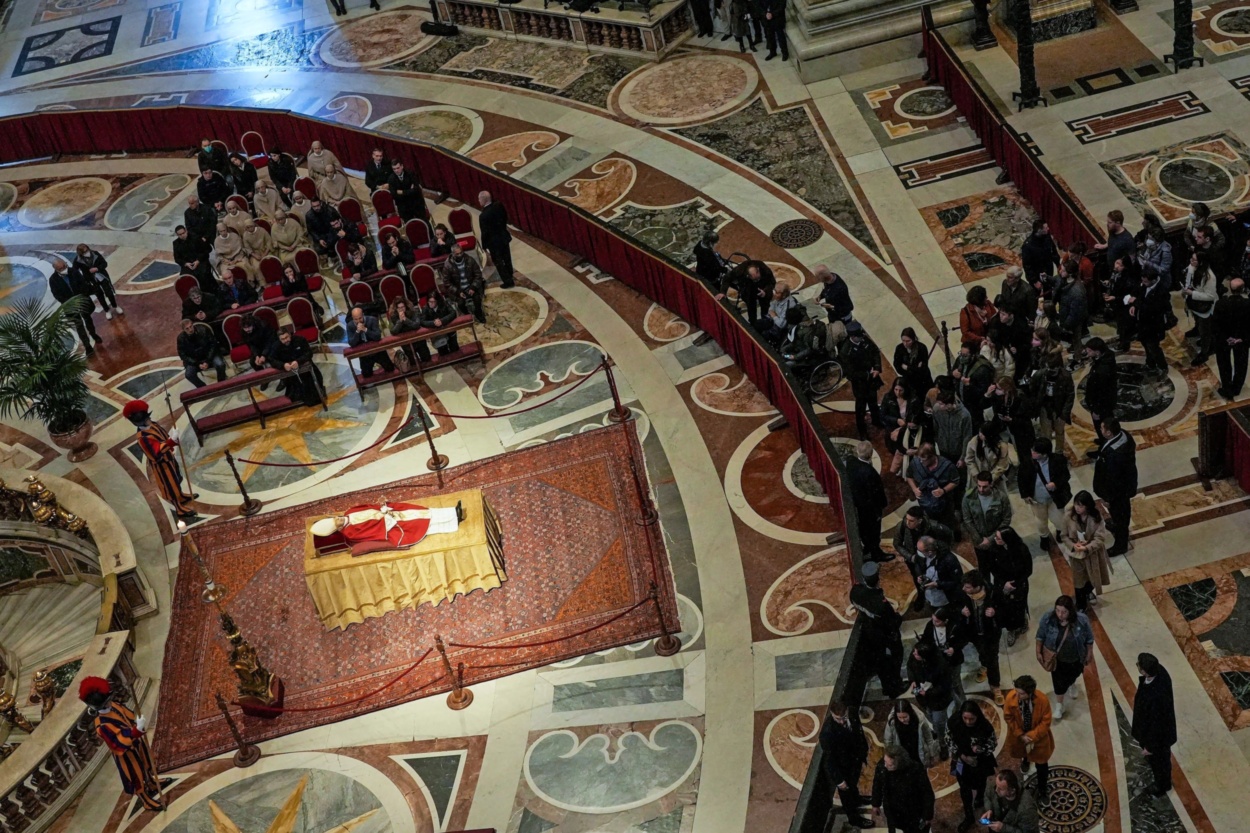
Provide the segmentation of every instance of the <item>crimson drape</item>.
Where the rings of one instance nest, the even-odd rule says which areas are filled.
[[[1243,420],[1239,420],[1230,412],[1218,416],[1225,432],[1225,471],[1236,477],[1239,486],[1246,491],[1250,491],[1250,434]]]
[[[1038,161],[1019,134],[998,112],[978,84],[967,72],[962,62],[934,24],[930,6],[922,8],[922,27],[923,47],[928,67],[927,78],[945,88],[960,114],[1019,191],[1032,205],[1040,217],[1048,221],[1053,239],[1065,246],[1079,240],[1089,247],[1104,240],[1101,230],[1089,220],[1073,199]]]
[[[220,139],[237,148],[243,133],[254,130],[263,136],[268,150],[278,146],[296,156],[319,139],[349,165],[368,159],[371,149],[379,146],[388,157],[414,161],[426,187],[476,205],[477,192],[489,189],[506,207],[513,226],[582,258],[711,335],[789,422],[816,476],[830,498],[834,528],[846,534],[853,564],[858,567],[860,548],[851,505],[840,489],[841,463],[799,385],[785,369],[778,357],[739,316],[715,300],[708,288],[683,268],[577,207],[443,149],[285,111],[197,106],[179,106],[139,109],[54,111],[0,119],[0,163],[64,154],[147,152],[198,147],[201,137]]]

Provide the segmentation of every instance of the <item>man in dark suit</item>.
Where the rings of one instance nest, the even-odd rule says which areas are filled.
[[[823,767],[832,787],[838,791],[843,810],[847,813],[849,823],[856,827],[865,828],[873,826],[873,822],[861,816],[859,809],[863,801],[858,789],[859,778],[868,756],[868,745],[857,715],[851,713],[845,704],[835,700],[830,705],[828,714],[820,735]]]
[[[1171,748],[1177,741],[1176,717],[1171,679],[1167,671],[1151,653],[1141,653],[1136,661],[1140,676],[1134,701],[1131,734],[1140,746],[1154,777],[1155,784],[1149,793],[1160,798],[1172,788]]]
[[[1042,551],[1048,554],[1050,542],[1050,522],[1054,523],[1056,529],[1063,529],[1063,511],[1073,495],[1070,484],[1070,473],[1066,458],[1062,453],[1055,453],[1051,439],[1043,437],[1035,440],[1029,456],[1021,455],[1018,470],[1018,486],[1020,495],[1031,508],[1037,521]]]
[[[1121,555],[1127,552],[1131,519],[1131,500],[1138,490],[1138,475],[1135,454],[1135,442],[1128,432],[1122,430],[1116,418],[1105,418],[1100,426],[1103,440],[1095,466],[1093,488],[1095,494],[1107,502],[1111,515],[1106,524],[1114,536],[1114,545],[1108,551],[1109,556]]]
[[[1233,400],[1239,395],[1245,382],[1250,351],[1250,297],[1246,297],[1246,278],[1233,278],[1228,285],[1228,292],[1216,302],[1213,312],[1214,346],[1221,385],[1218,392],[1226,399]]]
[[[271,181],[278,189],[282,199],[287,206],[291,205],[293,198],[294,184],[299,175],[294,158],[288,154],[284,153],[277,147],[273,147],[268,150],[269,162],[267,168]]]
[[[317,253],[324,256],[332,255],[335,251],[335,246],[342,230],[341,217],[336,209],[315,196],[311,202],[311,207],[305,215],[305,225],[309,236]]]
[[[184,224],[190,237],[201,244],[207,250],[211,250],[213,240],[216,234],[217,212],[211,205],[201,201],[198,195],[190,195],[188,199],[187,208],[184,212]]]
[[[215,282],[209,262],[209,256],[211,249],[208,244],[197,237],[192,236],[186,226],[180,225],[175,228],[176,237],[172,245],[172,255],[182,274],[188,274],[194,276],[205,291],[215,290]]]
[[[718,290],[727,268],[724,261],[715,248],[719,240],[719,234],[713,230],[709,230],[693,248],[693,253],[695,257],[695,273],[707,284],[715,290]]]
[[[92,338],[97,344],[102,343],[102,339],[95,330],[91,315],[94,308],[92,289],[89,281],[77,270],[69,266],[64,260],[58,258],[53,261],[54,272],[49,278],[49,288],[56,301],[61,305],[65,305],[75,298],[83,299],[77,304],[78,312],[66,311],[74,325],[87,357],[94,353]]]
[[[421,182],[415,171],[407,170],[401,160],[393,160],[391,164],[391,174],[388,180],[388,189],[393,195],[397,212],[405,223],[413,219],[428,220]]]
[[[1148,269],[1141,272],[1141,289],[1131,300],[1130,313],[1136,324],[1137,333],[1146,355],[1146,368],[1158,375],[1167,375],[1167,365],[1161,344],[1168,329],[1168,314],[1171,306],[1168,293],[1162,287],[1158,276]]]
[[[1091,414],[1095,435],[1101,438],[1101,424],[1104,419],[1113,418],[1118,401],[1118,371],[1115,357],[1102,338],[1094,336],[1084,344],[1084,353],[1092,362],[1085,386],[1085,405]],[[1088,451],[1087,456],[1096,457],[1099,450],[1095,448]]]
[[[209,168],[205,168],[197,182],[197,193],[201,202],[219,212],[224,210],[226,199],[233,195],[233,190],[224,176]]]
[[[765,60],[772,60],[780,50],[783,62],[789,59],[785,27],[786,0],[765,0],[765,14],[764,27],[767,41],[768,51]]]
[[[382,335],[378,318],[365,315],[363,309],[357,306],[352,309],[346,327],[349,346],[354,347],[364,344],[381,341]],[[376,352],[360,357],[362,376],[367,377],[372,376],[375,364],[380,364],[385,372],[391,372],[395,370],[394,364],[385,351]]]
[[[481,191],[479,195],[479,203],[482,209],[479,219],[482,243],[496,267],[503,287],[509,288],[515,285],[513,268],[510,250],[511,235],[508,230],[508,220],[506,210],[502,204],[494,201],[490,191]]]
[[[385,158],[383,151],[376,147],[371,154],[371,159],[366,165],[364,171],[366,185],[371,194],[375,191],[380,189],[385,190],[389,189],[389,180],[391,173],[391,166]]]
[[[863,675],[865,682],[875,676],[879,678],[883,692],[890,698],[900,695],[906,688],[901,676],[901,669],[905,655],[901,635],[902,617],[895,609],[880,586],[879,569],[877,562],[869,561],[863,564],[861,571],[862,582],[853,585],[850,591],[850,601],[862,623],[854,673]]]
[[[762,261],[748,260],[734,267],[723,278],[717,300],[723,299],[728,289],[732,287],[737,290],[739,299],[746,304],[748,322],[754,324],[762,312],[767,312],[776,283],[776,278],[770,267]]]
[[[872,464],[873,447],[870,442],[861,440],[856,447],[856,458],[847,462],[847,474],[853,500],[865,559],[880,561],[889,560],[894,556],[887,556],[880,547],[882,516],[888,504],[881,476]]]

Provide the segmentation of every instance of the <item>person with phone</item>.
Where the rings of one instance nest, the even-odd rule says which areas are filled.
[[[993,833],[1039,833],[1039,820],[1037,803],[1033,795],[1021,787],[1019,777],[1012,769],[1001,769],[995,779],[994,789],[989,791],[986,797],[986,811],[980,819],[980,824]]]
[[[1006,694],[1003,715],[1008,730],[1005,751],[1008,756],[1020,760],[1020,772],[1027,772],[1031,765],[1037,764],[1037,777],[1035,787],[1037,801],[1042,804],[1048,803],[1048,789],[1049,761],[1054,752],[1055,744],[1051,729],[1052,718],[1049,701],[1043,693],[1037,689],[1036,681],[1030,676],[1023,675],[1014,680],[1014,689]],[[1031,829],[1035,833],[1036,825]]]

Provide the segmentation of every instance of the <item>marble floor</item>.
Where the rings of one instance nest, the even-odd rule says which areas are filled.
[[[517,288],[487,292],[486,361],[438,371],[418,383],[353,390],[334,322],[327,323],[329,411],[298,411],[186,447],[203,516],[233,518],[238,502],[223,455],[306,465],[241,470],[249,488],[273,509],[408,477],[424,439],[408,427],[352,465],[311,463],[368,447],[409,422],[416,406],[493,420],[435,419],[434,437],[455,466],[605,425],[611,397],[596,380],[538,410],[608,353],[638,427],[679,596],[683,651],[665,659],[647,641],[481,684],[465,712],[430,698],[265,742],[262,762],[244,771],[219,758],[175,769],[171,813],[158,819],[138,811],[106,768],[56,824],[57,833],[260,831],[293,806],[301,833],[495,829],[502,832],[729,833],[787,828],[853,620],[843,553],[827,543],[831,511],[791,432],[768,430],[776,412],[726,355],[688,324],[600,272],[530,238],[516,241]],[[931,347],[944,322],[954,327],[969,285],[997,286],[1033,220],[1033,208],[1007,183],[944,92],[922,81],[923,61],[888,52],[832,79],[804,85],[794,68],[712,39],[689,41],[661,64],[476,34],[441,40],[419,32],[428,10],[395,0],[336,19],[326,3],[297,0],[11,0],[0,12],[0,116],[50,109],[196,104],[278,108],[440,144],[580,206],[680,261],[707,228],[720,231],[723,249],[759,257],[806,299],[818,292],[810,269],[825,262],[847,279],[859,319],[887,353],[908,325]],[[1127,425],[1138,439],[1141,492],[1135,500],[1134,547],[1116,568],[1096,615],[1096,662],[1070,715],[1056,725],[1055,769],[1075,803],[1072,815],[1046,819],[1047,831],[1243,831],[1250,769],[1250,645],[1239,593],[1250,565],[1246,495],[1231,481],[1201,482],[1193,472],[1198,415],[1217,387],[1213,366],[1189,367],[1190,349],[1176,331],[1165,345],[1171,368],[1164,382],[1144,384],[1139,351],[1122,355]],[[50,258],[85,240],[107,256],[127,314],[99,325],[106,342],[90,362],[91,414],[102,453],[76,466],[66,462],[37,423],[0,424],[1,461],[70,478],[107,498],[127,527],[160,611],[139,625],[139,670],[158,685],[178,554],[168,516],[142,473],[121,407],[129,398],[185,389],[170,332],[152,326],[176,306],[169,242],[197,170],[191,157],[170,154],[29,162],[0,168],[0,311],[22,297],[45,297]],[[1197,198],[1222,211],[1250,205],[1250,1],[1225,0],[1195,9],[1198,49],[1208,64],[1174,76],[1161,59],[1171,48],[1171,3],[1149,0],[1119,18],[1099,3],[1100,28],[1038,49],[1049,107],[1009,116],[1093,218],[1119,208],[1135,230],[1144,210],[1175,222]],[[1181,714],[1176,791],[1153,801],[1141,753],[1129,735],[1138,651],[1153,651],[1171,671]],[[952,32],[973,71],[1005,108],[1018,76],[1008,32],[995,30],[1004,46],[974,53]],[[1032,597],[1034,619],[1072,582],[1066,563],[1037,554]],[[1090,415],[1078,403],[1068,445],[1076,483],[1089,486]],[[822,419],[834,439],[854,436],[848,391],[833,394]],[[1003,677],[1041,673],[1027,639],[1003,653]],[[933,768],[943,831],[958,817],[958,797],[944,768]],[[966,684],[995,721],[1001,716],[968,662]],[[905,512],[904,490],[893,480],[887,531]],[[1016,498],[1017,526],[1036,549],[1030,513]],[[887,573],[892,599],[906,605],[910,584]]]

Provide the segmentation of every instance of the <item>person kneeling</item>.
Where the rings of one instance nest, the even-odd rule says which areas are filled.
[[[268,365],[290,372],[302,371],[282,381],[286,396],[293,400],[301,400],[307,405],[315,405],[323,402],[322,393],[324,389],[322,374],[313,361],[313,354],[309,342],[302,337],[293,333],[289,327],[284,327],[279,331],[277,339],[273,342],[268,359]]]

